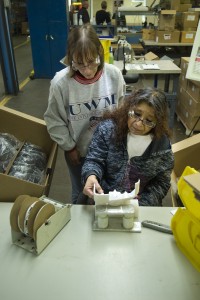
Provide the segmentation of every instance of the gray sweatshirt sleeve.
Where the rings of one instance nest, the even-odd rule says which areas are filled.
[[[68,109],[65,104],[67,99],[63,99],[62,90],[52,81],[50,88],[48,103],[48,106],[46,111],[44,115],[44,119],[46,123],[47,127],[47,129],[52,139],[53,140],[65,151],[72,150],[70,149],[74,148],[76,144],[74,140],[70,131],[70,125],[68,121],[67,113],[67,109]]]

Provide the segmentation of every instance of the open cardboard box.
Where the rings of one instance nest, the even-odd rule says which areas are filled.
[[[184,180],[194,189],[194,191],[200,195],[200,173],[197,173],[195,174],[184,176]]]
[[[174,169],[171,176],[171,180],[172,186],[171,190],[172,202],[173,206],[178,206],[176,198],[176,191],[175,187],[178,179],[182,174],[186,166],[190,166],[190,167],[195,169],[198,171],[200,168],[200,161],[199,157],[200,149],[200,134],[196,134],[196,135],[176,143],[172,145],[172,150],[174,154],[175,162]]]
[[[23,180],[19,179],[15,177],[0,173],[0,201],[5,202],[13,202],[19,195],[23,194],[27,194],[31,196],[39,197],[43,195],[43,194],[48,195],[56,159],[58,147],[56,143],[52,141],[49,135],[44,121],[40,119],[31,116],[14,110],[6,107],[1,106],[0,109],[0,133],[8,133],[13,135],[22,142],[26,141],[41,147],[46,154],[48,160],[46,170],[46,174],[42,184],[38,184]]]

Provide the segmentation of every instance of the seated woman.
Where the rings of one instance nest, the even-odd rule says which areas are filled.
[[[140,179],[140,191],[137,197],[139,201],[139,206],[162,206],[162,200],[168,192],[170,185],[170,177],[174,164],[174,159],[170,142],[170,131],[168,125],[168,106],[164,92],[157,89],[147,88],[136,90],[126,98],[122,105],[114,111],[108,112],[104,115],[103,120],[97,127],[94,133],[82,170],[82,179],[84,186],[83,193],[93,199],[93,192],[94,184],[97,193],[108,193],[115,189],[121,192],[131,192],[134,188],[135,183]]]

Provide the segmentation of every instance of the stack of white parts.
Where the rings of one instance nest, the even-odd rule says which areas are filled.
[[[95,220],[93,225],[93,229],[96,230],[122,231],[141,232],[141,225],[138,221],[139,211],[138,199],[137,201],[136,197],[139,191],[140,181],[135,184],[135,189],[130,193],[125,192],[121,193],[115,190],[106,194],[98,194],[94,191],[95,211]]]

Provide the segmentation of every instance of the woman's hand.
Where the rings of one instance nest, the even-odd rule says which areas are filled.
[[[77,165],[81,163],[80,160],[80,154],[77,148],[76,147],[71,150],[69,151],[66,151],[67,156],[72,164],[75,165]]]
[[[89,197],[89,198],[93,198],[94,196],[94,184],[95,186],[95,190],[100,194],[104,193],[103,192],[103,191],[100,185],[99,184],[97,179],[95,175],[91,175],[88,177],[83,190],[83,193]]]

